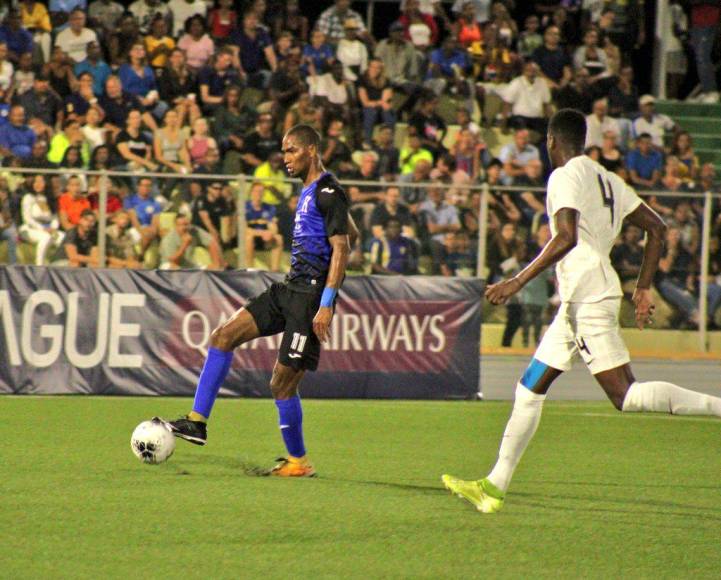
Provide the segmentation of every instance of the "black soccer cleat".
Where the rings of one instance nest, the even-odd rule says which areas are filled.
[[[157,420],[163,423],[171,432],[175,436],[194,444],[202,446],[206,444],[207,440],[207,426],[205,422],[189,420],[187,415],[171,422],[159,417],[154,417],[153,420]]]

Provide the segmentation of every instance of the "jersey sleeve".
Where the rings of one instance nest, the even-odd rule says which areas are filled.
[[[329,238],[336,235],[348,235],[348,221],[349,201],[346,192],[336,183],[319,185],[317,192],[317,203],[318,209],[323,217],[326,229],[326,234]]]
[[[626,184],[624,184],[620,207],[621,215],[622,219],[626,217],[639,207],[643,202],[632,187]]]
[[[554,216],[561,208],[567,208],[574,209],[580,212],[582,207],[582,193],[579,180],[575,178],[566,171],[557,171],[553,172],[549,180],[548,187],[549,207],[552,211]]]

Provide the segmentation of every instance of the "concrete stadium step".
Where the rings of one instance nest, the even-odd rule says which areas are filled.
[[[693,143],[695,151],[706,149],[721,149],[721,136],[698,134],[693,134]]]
[[[716,136],[721,135],[721,117],[715,118],[696,116],[690,117],[674,117],[674,121],[676,121],[681,128],[691,133],[694,137],[701,135]]]
[[[709,117],[721,119],[721,103],[712,104],[692,103],[676,101],[656,101],[656,110],[660,113],[665,114],[675,119],[683,117]]]
[[[701,162],[710,162],[716,165],[721,165],[721,149],[711,149],[695,147],[694,150],[696,154]]]

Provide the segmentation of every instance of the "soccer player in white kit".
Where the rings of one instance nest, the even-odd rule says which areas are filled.
[[[503,304],[543,270],[555,263],[561,302],[559,311],[543,337],[531,362],[516,387],[514,406],[501,443],[497,463],[485,479],[465,481],[449,475],[441,476],[445,487],[486,514],[501,510],[514,470],[537,428],[546,394],[552,383],[562,372],[570,370],[574,358],[579,354],[616,408],[624,412],[658,412],[689,415],[721,415],[721,399],[685,389],[664,381],[637,382],[632,372],[628,351],[620,335],[618,315],[623,293],[609,254],[625,220],[647,231],[643,262],[633,297],[638,328],[651,323],[655,306],[650,288],[661,255],[666,226],[658,215],[646,205],[622,179],[583,154],[586,126],[584,116],[575,110],[564,109],[557,112],[548,124],[547,147],[554,170],[548,182],[547,207],[552,237],[536,259],[514,277],[486,288],[486,297],[492,304]]]

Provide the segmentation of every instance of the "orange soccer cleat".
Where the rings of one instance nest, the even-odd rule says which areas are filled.
[[[285,477],[314,477],[316,474],[315,470],[310,462],[305,457],[299,458],[290,456],[278,459],[279,463],[270,471],[270,476]]]

